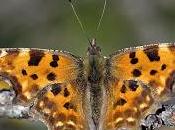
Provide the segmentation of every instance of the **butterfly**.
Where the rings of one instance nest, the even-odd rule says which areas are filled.
[[[175,71],[175,44],[171,43],[153,43],[149,45],[128,48],[114,52],[114,53],[107,57],[102,56],[100,47],[98,47],[95,40],[93,39],[88,49],[86,58],[78,57],[68,52],[55,50],[18,48],[8,48],[0,49],[0,77],[4,77],[10,81],[16,94],[16,103],[28,105],[35,99],[35,105],[33,107],[35,114],[38,114],[41,120],[46,123],[50,130],[116,130],[125,129],[138,130],[140,127],[140,123],[143,118],[155,109],[157,103],[164,101],[170,98],[173,93],[173,87]],[[4,89],[1,85],[0,90]]]

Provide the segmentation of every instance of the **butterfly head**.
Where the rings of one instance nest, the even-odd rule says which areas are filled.
[[[101,54],[101,50],[99,46],[97,46],[96,40],[94,37],[90,42],[90,46],[88,48],[88,55],[100,55]]]

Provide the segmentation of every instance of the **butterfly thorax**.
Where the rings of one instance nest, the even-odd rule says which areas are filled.
[[[88,49],[88,84],[90,91],[90,98],[92,114],[92,118],[94,123],[97,128],[99,124],[99,120],[101,111],[103,91],[101,85],[102,87],[102,81],[101,83],[103,76],[103,57],[101,55],[101,51],[100,46],[99,48],[96,44],[96,42],[94,38],[91,43],[89,48]]]
[[[89,82],[94,84],[99,83],[102,76],[100,69],[101,69],[102,65],[102,59],[100,46],[99,48],[96,44],[96,42],[94,38],[90,44],[90,47],[88,47],[88,57],[89,73],[88,80]]]

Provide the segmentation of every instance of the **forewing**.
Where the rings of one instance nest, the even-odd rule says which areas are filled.
[[[81,59],[70,54],[66,52],[62,52],[49,50],[31,49],[0,49],[0,76],[9,80],[13,85],[14,89],[16,93],[16,99],[17,103],[26,105],[30,105],[31,102],[35,101],[36,113],[38,113],[44,122],[45,122],[50,126],[52,130],[61,130],[66,129],[75,130],[88,129],[88,124],[85,116],[85,107],[83,107],[83,97],[85,90],[86,86],[86,82],[84,76],[84,68],[83,63]],[[44,89],[48,87],[51,89]]]
[[[155,44],[134,48],[125,49],[114,54],[110,56],[106,63],[105,86],[106,91],[108,95],[106,112],[103,124],[104,130],[124,128],[129,129],[139,129],[140,119],[144,117],[149,112],[153,109],[156,103],[166,100],[173,92],[173,87],[175,72],[175,44],[161,44],[157,43],[159,44]]]

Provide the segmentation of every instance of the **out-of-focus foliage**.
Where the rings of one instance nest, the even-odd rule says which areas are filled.
[[[14,120],[6,119],[0,119],[0,130],[47,130],[46,126],[40,122],[31,121],[23,120],[16,120],[12,119]]]
[[[107,0],[107,9],[100,29],[96,34],[96,28],[103,5],[103,0],[76,0],[74,4],[82,21],[87,31],[88,36],[91,38],[95,37],[102,49],[103,54],[107,55],[121,48],[139,45],[152,41],[169,42],[173,42],[175,38],[175,0],[157,0],[159,1],[151,0]],[[80,28],[75,18],[72,10],[67,0],[0,0],[0,47],[21,47],[44,48],[49,48],[70,51],[76,55],[85,56],[88,43]],[[33,123],[23,123],[12,121],[7,121],[1,120],[0,125],[0,130],[20,130],[24,129],[23,124],[27,124],[26,129],[40,130],[42,125],[37,129]]]
[[[175,0],[161,0],[157,1],[147,0],[113,0],[107,1],[107,7],[101,27],[97,35],[95,35],[97,22],[98,22],[103,5],[103,0],[75,0],[75,6],[82,21],[90,37],[96,37],[99,44],[101,46],[104,53],[106,55],[118,49],[143,44],[143,42],[154,41],[169,42],[174,41],[175,27]],[[70,51],[78,55],[84,56],[88,43],[80,28],[75,18],[72,10],[67,0],[55,0],[49,1],[37,0],[0,0],[0,47],[34,47],[45,48],[62,49]]]

